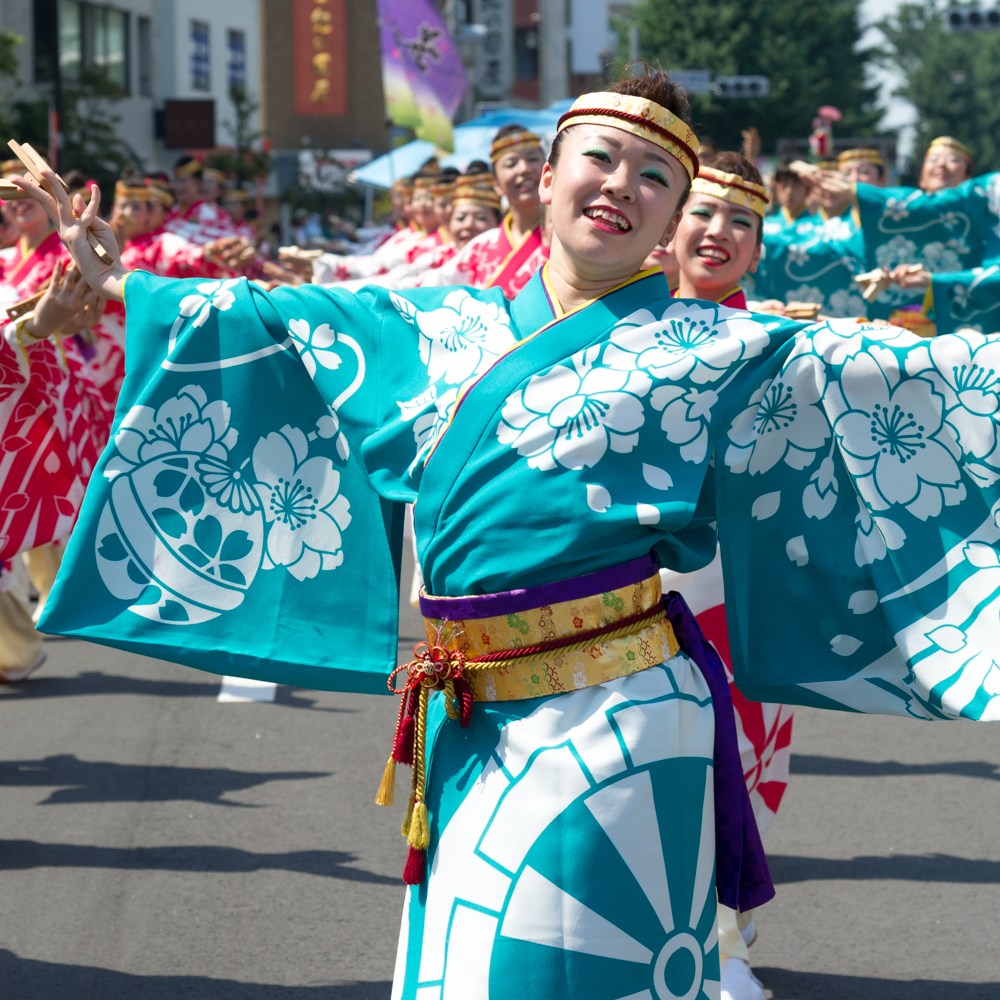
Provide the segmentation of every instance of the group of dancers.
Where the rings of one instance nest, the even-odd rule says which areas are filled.
[[[757,908],[773,895],[761,845],[787,787],[794,703],[931,718],[998,718],[996,552],[1000,472],[1000,344],[988,326],[1000,191],[952,138],[932,143],[918,189],[888,189],[877,150],[847,150],[835,164],[786,163],[767,187],[756,164],[740,153],[700,151],[684,89],[652,70],[576,100],[547,152],[538,136],[514,124],[497,132],[490,159],[457,172],[432,162],[391,189],[396,229],[364,256],[285,248],[281,266],[267,268],[237,213],[225,218],[197,160],[179,163],[171,192],[158,178],[118,186],[112,224],[102,222],[96,188],[80,199],[18,179],[29,199],[3,206],[12,239],[2,275],[13,301],[46,291],[3,330],[4,558],[72,541],[41,626],[220,672],[330,689],[379,690],[394,652],[401,504],[411,504],[428,642],[395,681],[403,699],[378,802],[392,803],[397,763],[414,768],[403,833],[411,847],[393,1000],[542,996],[763,1000],[749,962]],[[5,644],[18,607],[13,589],[2,597]],[[41,661],[27,652],[4,675],[23,679]],[[90,248],[88,228],[114,259],[108,266]]]

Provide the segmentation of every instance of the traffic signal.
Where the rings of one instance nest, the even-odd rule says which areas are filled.
[[[977,6],[953,7],[944,14],[945,23],[952,31],[970,31],[996,29],[1000,29],[1000,9],[996,8],[985,10]]]
[[[752,75],[716,77],[713,83],[713,93],[720,98],[755,98],[764,97],[769,94],[769,78],[765,76]]]

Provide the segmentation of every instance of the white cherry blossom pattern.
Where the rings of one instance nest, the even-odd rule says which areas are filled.
[[[316,577],[321,570],[332,570],[343,563],[342,534],[351,521],[349,500],[339,493],[340,475],[329,459],[320,456],[308,458],[308,440],[301,430],[286,425],[260,439],[254,448],[252,460],[256,486],[268,527],[265,567],[283,566],[299,581]]]
[[[811,324],[808,329],[810,335],[811,349],[829,365],[840,365],[865,348],[866,342],[877,340],[883,343],[891,343],[902,337],[910,337],[908,332],[896,327],[873,327],[866,324],[859,324],[855,319],[831,319],[821,323]]]
[[[113,441],[118,453],[106,464],[104,475],[109,479],[167,453],[186,452],[199,453],[225,462],[238,437],[237,429],[229,427],[231,413],[229,405],[221,399],[209,403],[204,389],[196,385],[187,385],[176,396],[164,401],[156,410],[147,406],[133,406],[123,419]]]
[[[618,371],[645,370],[655,378],[675,381],[687,378],[699,385],[713,383],[726,376],[734,365],[746,359],[758,356],[769,341],[768,326],[752,318],[749,312],[712,305],[702,306],[685,301],[668,306],[658,321],[649,310],[642,309],[619,321],[611,335],[603,360],[604,364]]]
[[[997,475],[979,464],[984,461],[993,466],[1000,466],[1000,449],[998,445],[998,424],[1000,420],[1000,342],[969,330],[961,330],[944,342],[934,339],[909,353],[906,366],[909,373],[928,380],[943,398],[947,423],[953,428],[962,451],[973,460],[970,474],[978,473],[977,478]]]
[[[603,458],[608,448],[617,453],[630,453],[638,443],[638,431],[645,419],[642,399],[650,392],[651,379],[642,371],[619,371],[596,366],[601,348],[591,347],[574,355],[570,360],[572,366],[556,365],[545,374],[531,377],[523,388],[508,397],[502,409],[497,435],[500,442],[516,449],[519,455],[528,458],[528,466],[549,472],[559,466],[575,470],[592,467]]]
[[[326,322],[312,329],[308,321],[304,319],[292,319],[288,325],[288,332],[310,378],[314,378],[319,367],[334,371],[340,367],[342,360],[338,353],[332,349],[337,340],[337,334]]]
[[[824,367],[814,355],[801,355],[790,362],[776,378],[764,381],[750,398],[750,405],[737,415],[729,429],[730,444],[725,453],[725,463],[736,473],[747,471],[752,475],[765,473],[783,460],[791,468],[803,470],[813,463],[816,451],[824,446],[830,437],[830,427],[819,402],[823,396],[826,380]]]
[[[888,518],[871,515],[860,496],[858,499],[859,513],[856,517],[857,531],[854,556],[857,566],[869,565],[886,557],[888,551],[896,551],[904,545],[907,537],[903,528]]]
[[[390,292],[391,301],[402,316],[420,331],[419,349],[421,361],[426,365],[430,382],[442,380],[451,385],[460,385],[471,377],[481,374],[502,354],[516,344],[507,312],[498,304],[478,299],[465,290],[454,290],[446,296],[441,307],[423,312],[402,296]]]
[[[179,303],[179,312],[170,331],[168,353],[173,350],[177,334],[186,319],[195,316],[192,327],[197,329],[206,323],[213,309],[228,311],[236,303],[232,288],[246,279],[242,278],[229,279],[204,282],[197,285],[197,294],[185,295]]]
[[[846,465],[866,503],[877,511],[901,504],[922,521],[939,515],[943,504],[955,505],[966,497],[960,469],[952,453],[951,433],[943,425],[943,398],[926,379],[901,376],[896,356],[889,349],[875,350],[849,358],[842,370],[840,390],[848,409],[837,418],[834,429]]]
[[[662,385],[653,390],[650,401],[654,409],[662,411],[661,426],[670,442],[681,446],[678,452],[684,461],[699,464],[706,459],[712,408],[718,400],[718,394],[710,389],[685,388],[675,385]]]

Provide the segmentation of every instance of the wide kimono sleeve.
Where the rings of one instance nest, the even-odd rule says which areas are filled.
[[[866,303],[854,278],[862,271],[864,251],[862,239],[858,233],[846,240],[824,238],[821,230],[815,230],[806,237],[798,236],[793,228],[777,235],[765,235],[763,241],[764,250],[756,281],[755,298],[775,298],[785,303],[798,302],[819,303],[823,314],[835,317],[866,316]]]
[[[899,264],[921,264],[933,274],[967,271],[980,266],[1000,251],[1000,234],[994,229],[998,220],[996,210],[1000,203],[1000,190],[994,180],[996,174],[968,180],[956,187],[930,193],[911,188],[879,188],[862,184],[857,185],[856,196],[864,240],[865,269],[883,268],[890,271]],[[909,305],[921,305],[924,289],[902,289],[894,285],[881,293],[869,307],[868,317],[886,319],[894,309]]]
[[[987,266],[961,272],[932,275],[929,293],[925,299],[925,307],[930,317],[934,320],[938,334],[950,333],[967,328],[987,333],[1000,332],[1000,264],[994,263]]]
[[[951,335],[925,340],[894,328],[873,329],[836,321],[805,327],[754,375],[720,442],[716,456],[718,517],[726,583],[726,602],[736,683],[750,699],[928,718],[1000,719],[1000,446],[1000,337]]]
[[[312,287],[267,294],[244,279],[205,282],[168,280],[133,272],[125,283],[128,367],[109,446],[98,465],[41,626],[44,631],[81,637],[216,672],[322,689],[385,691],[385,675],[395,663],[402,504],[416,495],[411,467],[426,431],[441,417],[411,302],[377,289],[355,295]]]

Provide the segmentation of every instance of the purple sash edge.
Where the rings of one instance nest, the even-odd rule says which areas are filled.
[[[603,593],[639,582],[652,576],[657,572],[658,562],[654,553],[649,553],[631,561],[571,579],[537,586],[498,593],[455,597],[437,597],[420,594],[420,612],[426,618],[460,621],[487,618],[527,611],[561,602],[579,599]]]
[[[716,650],[705,638],[697,621],[680,594],[671,592],[664,597],[666,612],[682,650],[699,667],[710,689],[715,714],[714,783],[716,838],[716,882],[719,901],[732,909],[745,911],[764,904],[775,895],[765,853],[752,809],[740,759],[734,713],[725,668]]]

